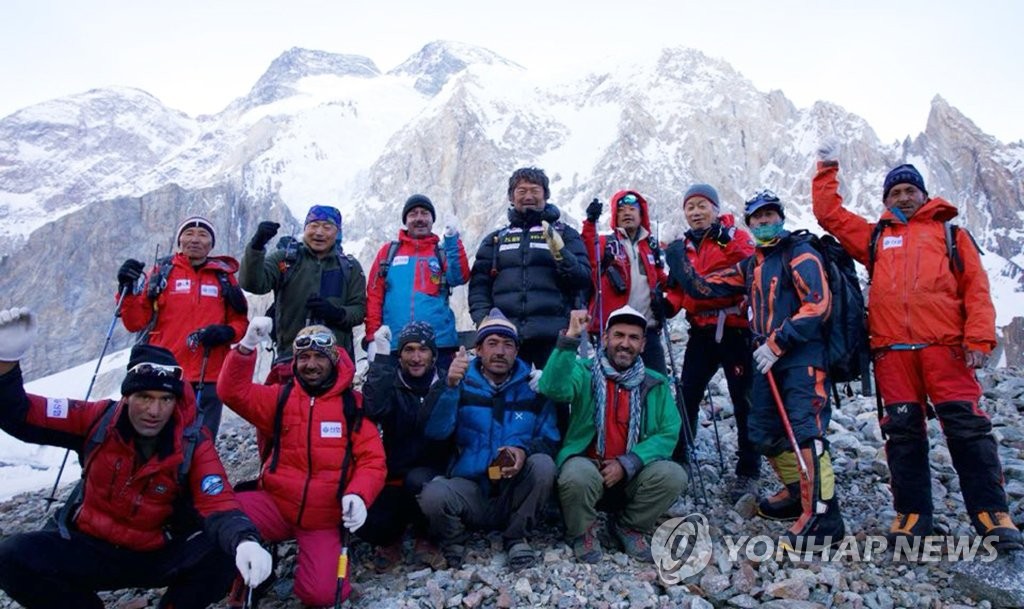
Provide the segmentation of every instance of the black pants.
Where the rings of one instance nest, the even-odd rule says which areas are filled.
[[[759,475],[761,458],[749,438],[749,414],[751,409],[752,355],[750,332],[746,329],[725,327],[721,343],[715,342],[715,327],[691,326],[685,353],[681,378],[683,399],[691,433],[696,433],[700,403],[704,398],[708,384],[720,366],[724,370],[736,420],[738,449],[735,474],[757,478]],[[673,457],[676,461],[683,461],[686,451],[686,439],[682,430]]]
[[[155,551],[143,552],[119,547],[73,530],[66,540],[54,529],[14,535],[0,542],[0,587],[14,600],[28,609],[101,609],[105,607],[95,592],[128,588],[168,588],[158,606],[170,609],[202,609],[225,598],[236,573],[234,560],[213,544],[209,536],[202,533]]]
[[[216,442],[218,432],[222,416],[222,403],[217,396],[216,387],[214,382],[207,382],[203,385],[200,396],[199,384],[196,382],[192,382],[193,390],[198,394],[197,406],[199,411],[203,416],[203,426],[210,431],[212,439]]]
[[[415,534],[422,536],[426,534],[427,522],[416,499],[425,484],[435,477],[445,473],[428,467],[419,467],[409,471],[401,485],[386,485],[368,510],[367,520],[357,533],[360,538],[374,545],[385,546],[401,540],[407,528],[412,524]]]

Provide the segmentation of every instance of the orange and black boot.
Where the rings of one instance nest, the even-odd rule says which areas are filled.
[[[998,552],[1003,553],[1014,551],[1024,550],[1024,545],[1020,531],[1012,521],[1008,513],[1001,511],[981,511],[971,515],[971,521],[979,535],[983,537],[995,537],[994,546]]]
[[[794,452],[785,452],[767,459],[784,486],[779,492],[760,501],[758,507],[758,515],[771,520],[788,521],[797,519],[802,512],[800,492],[799,472]]]
[[[818,551],[840,544],[845,534],[845,526],[835,492],[834,476],[830,458],[821,439],[812,440],[812,447],[800,449],[806,468],[805,475],[801,475],[800,484],[802,513],[799,518],[780,539],[780,546],[786,551],[805,552]]]
[[[889,545],[894,547],[898,538],[908,538],[913,544],[913,540],[917,538],[923,538],[933,534],[934,530],[932,514],[928,513],[897,513],[886,536]]]

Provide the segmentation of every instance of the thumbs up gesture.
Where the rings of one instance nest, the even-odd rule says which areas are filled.
[[[464,346],[459,349],[448,370],[447,382],[448,386],[453,388],[459,385],[464,378],[468,370],[470,361],[468,354]]]

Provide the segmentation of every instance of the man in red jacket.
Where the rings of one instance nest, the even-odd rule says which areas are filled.
[[[139,342],[161,346],[171,351],[179,361],[198,398],[198,406],[202,422],[216,441],[221,417],[221,406],[214,385],[230,345],[244,334],[247,327],[247,309],[246,300],[234,277],[239,267],[237,260],[227,256],[209,256],[215,244],[215,234],[212,224],[202,216],[191,216],[179,224],[176,240],[179,250],[174,256],[160,260],[142,282],[144,263],[131,259],[124,262],[118,273],[119,291],[125,293],[121,302],[121,316],[126,330],[140,333]]]
[[[258,490],[237,493],[243,511],[254,521],[265,539],[274,542],[296,539],[299,549],[293,588],[298,600],[315,607],[333,604],[338,577],[337,562],[341,547],[341,525],[353,532],[366,520],[367,509],[383,488],[386,476],[385,456],[379,432],[373,422],[361,420],[362,396],[351,388],[355,369],[345,350],[339,347],[333,333],[323,325],[309,326],[299,331],[292,345],[294,377],[285,385],[263,385],[252,382],[258,344],[268,339],[272,323],[270,317],[254,317],[245,336],[224,362],[217,389],[225,404],[255,426],[259,433],[270,439],[270,449],[263,459]],[[341,597],[347,598],[350,592],[348,572]]]
[[[168,588],[158,606],[202,609],[224,597],[237,569],[247,585],[256,586],[271,573],[271,556],[260,547],[258,531],[239,508],[210,437],[195,425],[195,402],[170,351],[159,347],[141,344],[133,348],[121,388],[122,400],[87,402],[25,394],[19,361],[35,339],[35,319],[27,309],[0,310],[0,428],[22,441],[75,449],[84,459],[80,500],[62,509],[58,527],[9,536],[0,543],[0,589],[26,608],[72,607],[94,609],[104,607],[96,592],[128,588]]]
[[[681,286],[675,285],[669,291],[668,298],[673,312],[685,308],[689,331],[681,378],[683,399],[689,420],[689,430],[696,430],[700,404],[706,392],[708,383],[719,368],[723,369],[734,410],[738,445],[735,477],[729,498],[735,503],[746,493],[757,495],[761,459],[749,438],[748,421],[751,407],[752,369],[751,361],[752,341],[747,316],[740,306],[744,298],[742,294],[712,299],[697,299],[687,294]],[[683,238],[687,258],[697,273],[703,276],[730,268],[754,254],[754,244],[749,233],[736,226],[733,214],[720,214],[719,194],[711,185],[698,183],[691,186],[683,196],[683,212],[689,227]],[[681,433],[673,458],[680,462],[686,458],[686,440]]]
[[[939,418],[971,521],[980,536],[997,538],[995,547],[1002,551],[1023,549],[1020,532],[1010,518],[999,455],[989,416],[978,406],[982,392],[973,370],[981,366],[996,344],[995,312],[985,271],[977,247],[966,230],[948,224],[959,212],[949,201],[928,195],[923,177],[913,165],[903,164],[891,170],[884,180],[882,198],[886,208],[876,224],[844,208],[838,190],[838,141],[829,137],[819,148],[817,171],[812,184],[813,211],[821,226],[837,237],[848,253],[868,268],[870,277],[868,324],[877,384],[885,412],[879,412],[897,515],[888,531],[891,538],[918,538],[933,533],[933,512],[927,418]]]

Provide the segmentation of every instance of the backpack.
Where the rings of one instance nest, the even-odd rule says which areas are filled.
[[[848,383],[859,379],[866,370],[862,370],[862,357],[868,350],[868,339],[865,302],[853,260],[834,237],[827,235],[820,237],[806,230],[797,230],[790,234],[791,243],[786,245],[782,253],[784,265],[790,271],[783,274],[784,280],[792,283],[791,273],[792,247],[802,241],[809,244],[821,255],[831,294],[831,313],[824,323],[824,335],[826,346],[826,369],[834,389],[837,383]]]
[[[157,269],[149,279],[146,295],[153,307],[153,314],[148,324],[137,333],[137,344],[142,344],[148,342],[150,333],[157,323],[159,315],[159,308],[156,303],[158,298],[166,288],[169,275],[173,266],[173,256],[164,256],[157,261]],[[220,287],[220,292],[227,305],[236,312],[243,314],[248,313],[248,305],[243,292],[237,284],[231,282],[228,273],[215,268],[215,274]]]
[[[957,243],[957,233],[961,230],[966,230],[946,220],[943,224],[947,255],[950,271],[956,276],[964,271],[963,261]],[[884,229],[894,223],[890,220],[880,220],[873,229],[869,240],[868,253],[869,260],[867,268],[870,283],[873,273],[878,241]],[[967,234],[979,255],[984,255],[971,233],[967,230]]]
[[[82,448],[78,453],[80,463],[82,470],[81,477],[69,494],[63,506],[59,509],[54,518],[59,532],[64,539],[70,539],[69,529],[74,515],[84,499],[85,480],[91,463],[90,458],[94,452],[104,441],[117,408],[117,400],[108,400],[102,416],[95,420],[90,428],[89,434]],[[183,431],[182,452],[183,458],[178,467],[177,476],[178,486],[185,491],[183,495],[188,494],[188,476],[196,446],[202,434],[202,420],[199,417]],[[184,520],[176,523],[183,524]]]
[[[452,287],[448,284],[446,275],[447,265],[446,257],[438,241],[435,245],[435,254],[441,266],[440,283],[440,289],[444,296],[446,301],[450,298],[452,291]],[[385,259],[379,263],[377,277],[382,280],[386,280],[387,274],[400,246],[400,242],[396,240],[392,240],[389,245]]]
[[[281,274],[278,291],[282,288],[293,275],[295,263],[298,259],[298,252],[300,241],[296,238],[292,236],[284,236],[279,239],[277,245],[277,250],[285,250],[285,255],[278,263],[278,268]],[[335,250],[342,276],[341,283],[345,284],[353,264],[353,259],[351,255],[344,254],[339,243]]]

